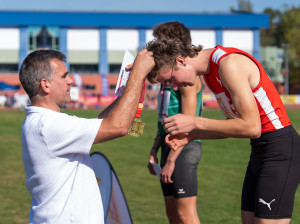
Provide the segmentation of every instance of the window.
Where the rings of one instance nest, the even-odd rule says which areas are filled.
[[[48,49],[59,50],[59,28],[57,27],[48,27],[42,26],[44,27],[33,26],[35,27],[30,27],[28,28],[29,32],[29,51],[33,51],[37,49]]]
[[[70,64],[70,73],[98,73],[98,64]]]
[[[18,71],[18,64],[0,64],[0,73],[17,73]]]
[[[122,64],[110,64],[109,67],[109,73],[114,73],[119,74],[120,73],[121,65]]]

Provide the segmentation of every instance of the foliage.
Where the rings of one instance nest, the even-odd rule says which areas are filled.
[[[293,59],[298,59],[297,63],[299,67],[300,47],[299,42],[298,42],[300,38],[300,8],[292,8],[284,13],[281,22],[282,27],[284,35],[284,39],[290,46],[289,52],[289,56]]]
[[[233,6],[232,8],[231,6],[231,12],[239,12],[239,13],[241,12],[246,13],[244,12],[248,13],[253,11],[253,7],[251,1],[249,0],[238,0],[238,8],[236,11]]]
[[[285,11],[283,12],[269,8],[265,9],[264,13],[270,14],[270,27],[267,29],[261,29],[261,45],[266,46],[271,45],[279,47],[288,48],[289,75],[290,94],[300,93],[300,63],[299,59],[300,55],[300,45],[297,43],[300,38],[300,8],[293,7],[289,9],[285,4]]]
[[[290,87],[291,85],[290,92],[293,93],[300,92],[300,59],[299,61],[300,53],[300,46],[298,40],[299,42],[300,36],[300,8],[292,8],[284,13],[281,23],[283,29],[285,42],[289,44],[288,52],[290,61],[289,66],[289,73]]]
[[[253,11],[253,7],[251,1],[249,0],[238,0],[238,2],[239,10],[243,12],[251,12]]]
[[[268,8],[264,10],[264,13],[269,14],[270,18],[270,21],[269,28],[265,29],[261,29],[260,34],[261,32],[261,45],[264,46],[276,46],[280,47],[283,37],[283,33],[280,25],[279,22],[281,20],[282,16],[282,14],[280,10],[274,10],[270,8]]]

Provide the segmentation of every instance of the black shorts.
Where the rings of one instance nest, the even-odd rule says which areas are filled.
[[[200,142],[191,142],[183,148],[180,154],[177,158],[175,162],[175,168],[171,178],[173,180],[173,184],[166,184],[161,181],[161,185],[163,192],[164,196],[169,196],[173,195],[176,198],[182,198],[194,196],[197,196],[198,189],[197,178],[197,167],[201,157],[202,148]],[[164,140],[164,136],[162,136],[161,149],[161,160],[160,164],[162,168],[166,162],[168,155],[170,151],[170,147],[166,144]]]
[[[273,132],[263,133],[259,139],[251,140],[252,151],[250,156],[250,160],[247,169],[243,187],[241,209],[244,211],[254,212],[256,217],[268,219],[276,219],[291,218],[294,204],[295,193],[300,181],[300,137],[291,125]]]

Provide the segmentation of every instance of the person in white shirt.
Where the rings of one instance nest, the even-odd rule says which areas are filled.
[[[22,64],[19,75],[20,81],[31,102],[31,106],[25,107],[27,115],[21,129],[23,160],[26,176],[25,184],[31,196],[32,202],[29,218],[29,223],[104,223],[104,217],[101,197],[93,170],[89,154],[92,145],[98,143],[110,140],[126,135],[137,109],[144,80],[154,65],[150,59],[146,67],[142,67],[134,64],[124,94],[94,119],[81,118],[60,113],[60,109],[70,100],[70,89],[73,82],[64,63],[66,57],[60,52],[52,50],[39,50],[31,53],[26,57]],[[144,60],[152,57],[152,53],[142,49],[135,61]]]

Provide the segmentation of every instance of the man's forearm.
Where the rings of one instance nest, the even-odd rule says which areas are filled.
[[[106,141],[117,138],[123,136],[127,134],[131,124],[136,114],[142,90],[146,75],[150,72],[154,65],[155,64],[153,58],[152,53],[145,50],[141,50],[135,60],[133,67],[128,66],[128,69],[132,68],[128,81],[122,96],[121,95],[119,102],[115,106],[109,115],[109,116],[104,119],[101,124],[101,135],[98,133],[96,143]]]
[[[108,106],[100,113],[99,112],[98,118],[101,119],[107,118],[111,113],[111,112],[115,107],[119,101],[120,99],[120,97],[117,98]]]
[[[117,121],[121,127],[126,127],[128,130],[132,122],[135,116],[137,109],[144,81],[144,77],[140,75],[138,76],[134,74],[135,71],[133,70],[128,81],[125,89],[123,94],[120,98],[119,102],[114,109],[111,114],[111,118]]]

